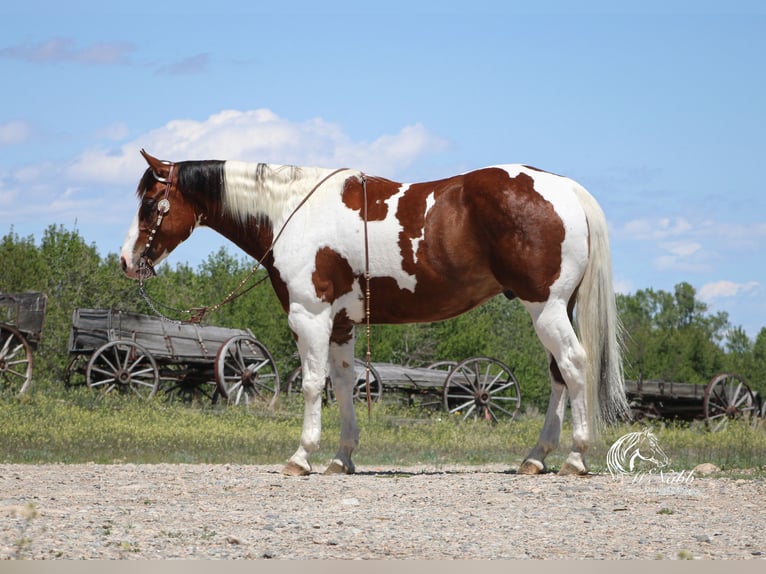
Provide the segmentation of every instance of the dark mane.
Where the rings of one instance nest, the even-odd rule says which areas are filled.
[[[177,163],[176,166],[178,181],[178,188],[184,193],[199,195],[219,199],[222,195],[225,183],[224,180],[224,161],[218,160],[206,160],[204,161],[185,161]]]

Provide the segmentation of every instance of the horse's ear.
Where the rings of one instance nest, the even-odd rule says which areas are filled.
[[[140,152],[152,170],[156,178],[160,180],[167,178],[169,175],[170,162],[159,160],[148,153],[142,148]]]

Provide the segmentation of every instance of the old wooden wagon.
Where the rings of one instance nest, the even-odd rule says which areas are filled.
[[[493,421],[501,419],[514,419],[519,413],[521,402],[520,386],[510,368],[497,359],[486,357],[472,357],[459,362],[453,361],[440,361],[424,367],[415,367],[375,362],[369,365],[370,394],[373,401],[382,400],[384,394],[393,394],[409,404],[426,408],[434,408],[464,418],[478,417]],[[363,360],[355,359],[356,381],[354,392],[355,400],[366,401],[367,366]],[[302,371],[298,368],[290,373],[285,381],[285,391],[289,396],[301,391]],[[333,400],[332,382],[328,378],[325,385],[325,400]]]
[[[40,343],[47,305],[47,296],[39,292],[27,292],[23,293],[0,293],[0,390],[20,394],[27,391],[32,381],[33,365],[33,352]]]
[[[276,363],[267,348],[247,329],[237,329],[172,322],[153,316],[113,309],[78,309],[73,312],[68,348],[70,358],[65,377],[67,385],[83,384],[103,392],[122,392],[148,398],[160,392],[172,399],[208,399],[214,402],[225,401],[231,404],[248,404],[256,401],[271,405],[276,401],[280,388]]]
[[[626,380],[626,390],[634,419],[671,418],[688,421],[702,418],[711,430],[723,430],[731,419],[743,419],[756,425],[761,414],[762,399],[758,393],[753,391],[742,376],[734,373],[722,373],[713,377],[707,385],[657,380]]]

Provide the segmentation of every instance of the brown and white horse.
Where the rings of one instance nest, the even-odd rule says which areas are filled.
[[[209,226],[261,262],[286,313],[300,353],[305,410],[300,445],[283,469],[286,474],[308,474],[311,470],[310,457],[319,447],[321,424],[321,396],[327,374],[332,378],[341,418],[340,447],[325,472],[354,473],[352,454],[360,438],[352,398],[354,383],[354,327],[366,320],[366,270],[369,270],[369,318],[372,323],[432,322],[457,316],[501,293],[520,299],[531,316],[537,335],[548,353],[552,392],[540,439],[519,468],[519,473],[543,473],[545,457],[558,446],[568,395],[571,406],[574,445],[559,473],[587,474],[584,457],[599,421],[614,421],[627,414],[606,219],[596,201],[582,186],[567,178],[521,165],[499,165],[428,183],[402,184],[354,171],[213,160],[170,163],[152,157],[141,150],[149,166],[136,189],[141,204],[121,251],[122,270],[130,277],[146,276],[199,226]]]

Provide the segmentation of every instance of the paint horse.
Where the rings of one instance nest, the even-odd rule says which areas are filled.
[[[153,276],[153,266],[165,258],[199,226],[212,228],[256,259],[266,269],[296,339],[301,362],[304,414],[300,445],[282,471],[288,475],[310,474],[310,457],[319,447],[321,424],[321,398],[326,376],[330,375],[341,416],[340,444],[325,473],[354,473],[352,454],[360,440],[353,402],[355,325],[365,322],[394,324],[438,321],[460,315],[500,293],[521,300],[548,355],[552,389],[544,425],[537,443],[519,467],[519,473],[545,473],[545,457],[558,446],[568,398],[573,426],[573,447],[559,473],[587,474],[584,456],[600,423],[618,420],[628,412],[624,391],[618,320],[612,282],[611,258],[604,214],[593,197],[580,185],[567,178],[521,165],[499,165],[428,183],[402,184],[356,171],[216,160],[172,162],[160,161],[141,150],[149,166],[138,184],[139,208],[121,251],[121,268],[131,278]]]

